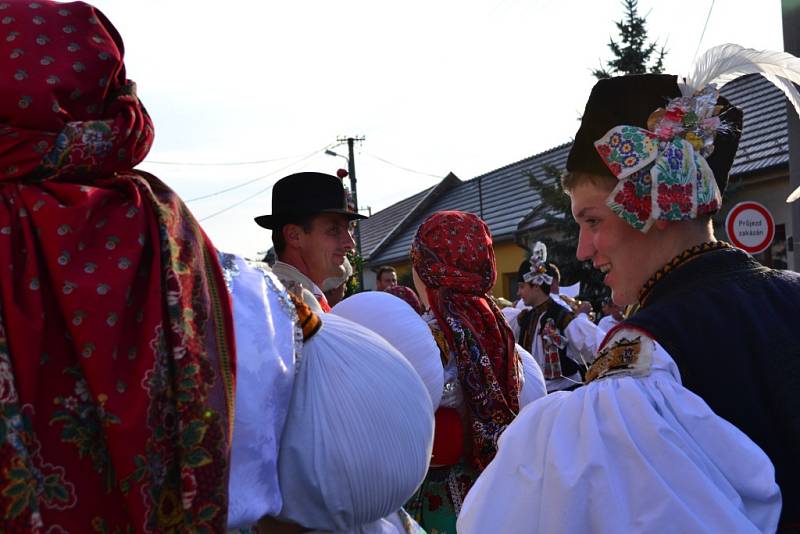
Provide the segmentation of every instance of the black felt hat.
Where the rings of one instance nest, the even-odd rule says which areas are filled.
[[[335,213],[344,215],[350,220],[367,218],[348,209],[346,195],[341,179],[328,174],[313,172],[304,172],[290,175],[283,178],[274,185],[272,192],[272,214],[259,216],[254,219],[257,224],[268,229],[274,229],[297,218],[322,213]]]
[[[654,111],[665,106],[670,99],[681,96],[676,75],[644,74],[617,77],[600,80],[593,88],[583,113],[581,123],[568,157],[566,168],[568,172],[583,172],[614,177],[595,149],[594,142],[603,137],[612,127],[626,125],[647,128],[647,120]],[[729,103],[725,98],[720,96],[717,103],[722,106],[719,117],[730,126],[730,130],[718,132],[714,142],[714,151],[706,160],[714,174],[721,193],[726,189],[729,174],[738,146],[743,118],[742,111]]]

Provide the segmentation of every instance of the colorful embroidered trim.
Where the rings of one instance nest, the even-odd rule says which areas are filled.
[[[716,133],[728,127],[718,118],[719,107],[714,105],[719,94],[713,84],[694,97],[681,97],[670,100],[665,109],[658,108],[647,120],[648,129],[626,125],[616,126],[595,142],[595,149],[619,182],[607,200],[607,205],[628,224],[646,233],[655,220],[681,221],[695,219],[700,215],[717,212],[721,205],[721,195],[714,176],[705,159],[713,152],[713,143]]]
[[[560,359],[560,351],[566,347],[567,341],[565,337],[559,332],[552,318],[547,318],[542,328],[541,336],[544,355],[544,379],[549,380],[563,377]]]
[[[689,248],[673,258],[663,267],[650,277],[640,291],[639,296],[639,305],[643,306],[653,288],[665,275],[679,266],[704,253],[712,251],[733,248],[729,243],[720,241],[708,242]]]
[[[586,375],[585,383],[588,384],[596,379],[623,374],[633,376],[643,376],[649,373],[652,360],[652,342],[645,348],[641,335],[626,337],[633,333],[622,330],[620,335],[616,336],[614,342],[601,350]]]

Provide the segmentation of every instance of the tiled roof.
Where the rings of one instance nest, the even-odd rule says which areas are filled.
[[[530,216],[532,208],[540,202],[539,195],[529,185],[529,172],[541,178],[545,176],[544,167],[549,164],[563,170],[571,143],[566,143],[546,151],[495,170],[455,186],[427,205],[418,201],[418,213],[405,219],[392,237],[381,245],[375,256],[368,259],[370,264],[387,263],[405,260],[408,256],[411,240],[420,224],[434,212],[442,210],[459,210],[472,212],[482,216],[489,226],[495,241],[511,240],[518,229],[532,228],[544,222]],[[784,94],[760,75],[750,75],[723,86],[722,94],[744,111],[743,133],[731,174],[745,176],[788,163],[787,110]],[[417,198],[421,192],[406,200]],[[378,217],[384,210],[372,217]],[[386,209],[391,209],[405,201]]]
[[[451,188],[463,183],[456,175],[451,172],[436,185],[399,202],[377,213],[373,216],[359,223],[362,243],[362,257],[371,264],[370,260],[377,254],[382,255],[381,251],[384,246],[393,240],[398,232],[402,230],[406,221],[415,220],[420,212]]]
[[[720,92],[744,111],[744,119],[743,134],[739,144],[738,152],[731,171],[731,175],[744,175],[789,163],[787,124],[787,100],[783,93],[761,75],[751,75],[739,79],[724,86]]]
[[[408,255],[411,240],[420,224],[435,211],[450,210],[468,211],[481,215],[488,225],[495,241],[502,241],[512,239],[519,222],[539,200],[539,196],[529,185],[529,172],[543,177],[545,165],[550,164],[560,168],[564,166],[569,145],[563,145],[542,153],[511,164],[458,185],[454,187],[432,202],[414,218],[406,221],[403,229],[375,256],[369,259],[370,264],[386,263],[404,260]],[[483,209],[481,214],[481,197],[483,201]]]
[[[378,212],[359,223],[362,255],[367,260],[376,248],[405,218],[435,186],[431,187],[398,202]]]

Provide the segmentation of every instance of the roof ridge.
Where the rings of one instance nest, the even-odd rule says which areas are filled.
[[[409,210],[405,216],[401,218],[398,222],[374,248],[370,253],[370,258],[382,249],[385,243],[396,236],[399,231],[403,226],[405,222],[418,213],[421,206],[425,204],[429,199],[446,185],[452,183],[454,179],[458,184],[464,183],[451,171],[438,183],[431,187],[425,195],[423,195],[413,208]],[[408,199],[409,197],[398,202],[398,203]]]
[[[555,152],[572,144],[573,140],[570,140],[554,147],[505,165],[479,175],[464,181],[463,183],[467,183],[480,178],[496,173],[500,171],[520,164],[526,161],[540,158],[550,153]]]

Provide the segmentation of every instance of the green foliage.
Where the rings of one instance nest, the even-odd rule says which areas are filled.
[[[413,282],[413,274],[409,271],[398,275],[398,285],[408,287],[412,289],[416,292],[416,289]]]
[[[359,281],[363,272],[364,264],[364,259],[354,249],[347,253],[347,257],[353,269],[353,275],[347,280],[345,291],[345,298],[362,291],[364,289],[359,287]]]
[[[638,0],[622,0],[625,11],[624,19],[615,22],[620,38],[619,42],[611,38],[608,46],[615,58],[606,62],[606,67],[601,67],[591,72],[598,79],[602,79],[617,75],[653,73],[663,73],[663,62],[667,52],[663,44],[657,52],[658,42],[647,42],[646,17],[640,17],[638,13]],[[655,58],[650,66],[648,64],[655,53]]]
[[[561,285],[566,286],[581,282],[580,300],[589,300],[597,310],[603,298],[609,294],[608,288],[602,283],[603,274],[593,268],[590,261],[578,261],[575,255],[578,243],[579,227],[572,217],[570,201],[568,196],[561,187],[560,176],[564,172],[552,165],[544,165],[544,176],[538,177],[532,173],[528,174],[530,186],[540,195],[542,201],[533,209],[531,217],[544,220],[543,228],[555,233],[556,238],[532,235],[532,242],[541,241],[548,247],[548,262],[555,263],[561,273]]]

